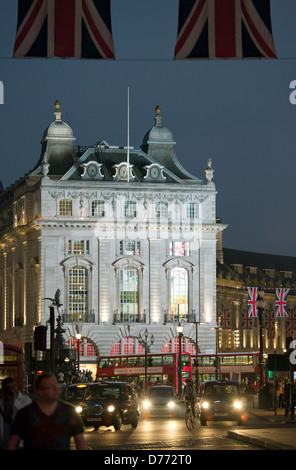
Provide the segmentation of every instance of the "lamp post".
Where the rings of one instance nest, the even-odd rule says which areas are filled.
[[[77,342],[77,360],[78,368],[78,372],[79,374],[80,366],[80,343],[81,335],[82,334],[78,333],[74,336],[76,336]]]
[[[264,299],[264,292],[261,288],[257,293],[256,307],[258,312],[259,322],[259,350],[260,348],[259,357],[259,364],[260,390],[263,386],[263,381],[264,383],[263,376],[263,313],[266,307],[266,302]]]
[[[153,345],[154,341],[153,333],[152,336],[151,334],[149,339],[148,340],[149,334],[147,328],[146,329],[142,337],[139,337],[139,343],[144,347],[145,353],[145,396],[147,392],[147,355],[149,351],[150,353],[150,346]]]
[[[177,329],[179,341],[179,359],[178,378],[178,396],[181,401],[182,391],[182,353],[181,348],[182,344],[183,328],[179,321],[177,328]]]

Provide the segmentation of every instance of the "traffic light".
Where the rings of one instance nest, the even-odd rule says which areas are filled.
[[[40,326],[35,327],[34,332],[34,348],[35,350],[44,351],[46,350],[46,339],[47,327],[42,325]]]

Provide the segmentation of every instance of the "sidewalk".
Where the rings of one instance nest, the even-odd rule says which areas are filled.
[[[276,409],[276,415],[274,411],[266,411],[262,409],[254,408],[249,409],[249,415],[255,415],[267,423],[281,425],[285,425],[285,427],[267,428],[255,429],[243,429],[227,432],[228,437],[250,443],[271,450],[296,450],[296,413],[292,421],[291,416],[285,417],[285,410],[281,409]]]

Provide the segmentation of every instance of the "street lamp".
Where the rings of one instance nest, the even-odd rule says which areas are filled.
[[[177,329],[179,340],[179,359],[178,378],[178,393],[179,399],[181,399],[182,391],[182,356],[181,347],[183,332],[183,328],[179,321],[177,328]]]
[[[154,341],[153,333],[152,335],[150,335],[149,341],[148,338],[149,334],[146,327],[145,333],[144,331],[143,337],[139,337],[139,344],[144,348],[145,352],[145,396],[147,392],[147,355],[149,351],[150,353],[150,346],[153,345]]]
[[[260,350],[259,355],[260,377],[260,390],[263,386],[263,313],[266,307],[266,302],[264,299],[264,291],[260,289],[257,293],[257,297],[256,302],[255,304],[258,312],[259,320],[259,348]]]
[[[76,334],[77,344],[77,358],[78,368],[78,372],[79,374],[80,366],[80,344],[81,334],[79,333]]]

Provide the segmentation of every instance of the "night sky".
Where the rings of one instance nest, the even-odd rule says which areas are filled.
[[[259,252],[295,256],[296,215],[295,210],[295,154],[296,106],[290,103],[290,83],[296,79],[296,0],[271,0],[272,25],[278,60],[235,60],[173,61],[178,25],[178,0],[111,0],[112,27],[116,61],[61,59],[12,59],[17,21],[17,0],[0,0],[0,79],[4,86],[4,104],[0,104],[1,183],[7,187],[34,167],[40,157],[42,133],[54,119],[54,101],[60,100],[63,120],[73,129],[77,145],[92,145],[103,139],[111,145],[127,145],[127,89],[130,88],[130,145],[139,148],[146,133],[154,124],[155,106],[160,104],[163,125],[171,130],[176,142],[176,153],[183,166],[194,175],[204,180],[208,157],[212,159],[217,190],[217,214],[228,227],[223,236],[224,247]]]

